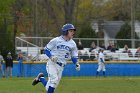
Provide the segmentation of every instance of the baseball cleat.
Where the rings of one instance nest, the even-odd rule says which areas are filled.
[[[34,86],[40,82],[39,79],[40,77],[44,77],[44,74],[43,73],[39,73],[37,77],[33,80],[32,85]]]

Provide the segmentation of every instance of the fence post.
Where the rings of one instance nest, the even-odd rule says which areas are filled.
[[[99,46],[99,39],[97,39],[97,46]]]
[[[29,48],[28,50],[29,46],[27,42],[27,62],[29,62],[29,56],[28,58],[29,54]]]

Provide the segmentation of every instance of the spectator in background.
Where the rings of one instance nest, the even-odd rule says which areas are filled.
[[[2,74],[2,77],[5,77],[4,72],[3,66],[4,62],[4,59],[2,55],[1,54],[0,52],[0,70]]]
[[[128,50],[127,52],[129,57],[133,57],[133,55],[131,51],[132,50]]]
[[[117,46],[113,45],[112,44],[111,52],[114,52],[115,54],[116,50],[117,50],[119,49],[115,47]]]
[[[83,61],[83,56],[81,51],[79,49],[78,53],[79,61]]]
[[[90,52],[95,49],[97,48],[97,47],[93,41],[91,44],[90,50],[89,48],[89,52]]]
[[[18,73],[17,77],[22,77],[22,72],[23,60],[23,56],[21,52],[20,51],[17,58],[18,62]]]
[[[135,57],[140,57],[140,47],[138,47],[136,53],[135,52]]]
[[[106,50],[105,44],[103,42],[100,47],[101,48],[105,50]]]
[[[13,63],[13,59],[11,55],[11,53],[10,51],[7,55],[5,62],[6,60],[6,78],[9,74],[10,72],[10,77],[12,77],[12,73]]]
[[[96,56],[96,52],[95,51],[91,51],[90,58],[91,61],[95,60]]]
[[[128,46],[126,45],[124,45],[123,53],[127,53],[128,51]]]
[[[84,49],[80,39],[79,40],[77,46],[78,50],[83,50]]]
[[[107,48],[107,50],[111,50],[112,49],[112,45],[114,45],[110,42]]]
[[[28,54],[27,61],[32,61],[33,59],[33,58],[32,54]]]
[[[82,55],[83,61],[88,61],[89,60],[89,56],[87,51],[86,50],[83,56]]]
[[[133,55],[131,51],[131,49],[130,51],[127,45],[124,45],[123,53],[128,53],[128,54],[129,57],[133,57]]]

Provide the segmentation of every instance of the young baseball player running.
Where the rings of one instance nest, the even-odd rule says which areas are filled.
[[[105,70],[106,72],[105,65],[105,60],[103,52],[105,50],[101,49],[99,50],[98,61],[98,68],[96,74],[96,78],[101,70],[102,72],[103,70],[103,74],[105,78]]]
[[[51,40],[50,41],[47,45],[46,45],[44,53],[45,51],[45,53],[49,58],[48,62],[47,63],[46,68],[48,75],[48,81],[45,79],[43,73],[39,73],[37,77],[33,80],[32,85],[35,85],[39,83],[40,81],[43,84],[46,89],[47,93],[54,93],[55,88],[57,87],[60,81],[62,74],[62,72],[65,66],[68,59],[71,59],[74,64],[75,64],[77,72],[78,71],[80,70],[80,64],[78,62],[78,53],[76,43],[72,40],[74,39],[72,39],[74,35],[76,30],[74,26],[71,24],[65,24],[62,28],[61,30],[62,34],[62,35]]]

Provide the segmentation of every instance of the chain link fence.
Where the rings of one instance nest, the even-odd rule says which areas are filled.
[[[92,61],[97,59],[97,53],[100,47],[104,47],[106,48],[104,52],[105,52],[106,56],[106,60],[139,60],[140,58],[139,59],[140,52],[137,52],[139,48],[140,40],[138,39],[134,39],[136,48],[131,48],[132,40],[130,39],[109,39],[107,40],[99,38],[74,38],[74,42],[75,41],[77,45],[79,41],[80,42],[81,42],[84,49],[83,50],[79,50],[79,57],[81,60],[88,61]],[[39,59],[39,55],[43,53],[42,52],[47,43],[54,37],[21,37],[17,37],[16,40],[16,48],[24,52],[26,59],[31,60],[37,60]],[[89,51],[93,42],[95,43],[96,49],[93,51]],[[107,49],[109,45],[113,45],[113,48],[115,48],[115,51],[110,51],[112,50]],[[129,46],[128,47],[128,52],[127,52],[123,50],[125,45]]]

